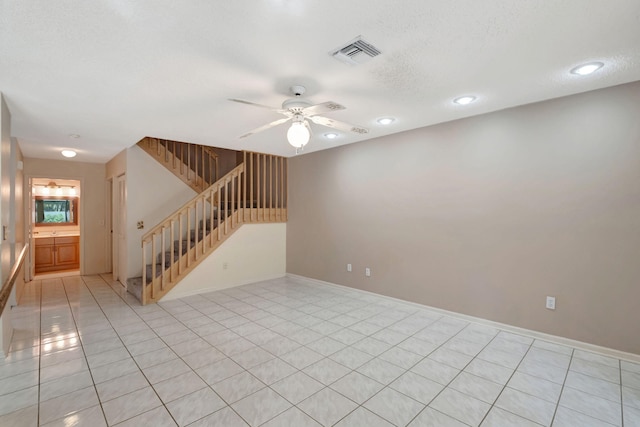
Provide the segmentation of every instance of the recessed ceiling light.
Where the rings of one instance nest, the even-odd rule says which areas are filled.
[[[80,137],[80,135],[76,134],[69,134],[69,137],[75,139],[81,138]]]
[[[325,133],[324,136],[328,139],[335,139],[339,136],[337,135],[339,134],[332,132],[328,133]]]
[[[382,125],[388,125],[394,122],[395,120],[394,118],[390,117],[384,117],[377,119],[377,123],[381,124]]]
[[[467,105],[473,102],[477,99],[475,96],[461,96],[463,97],[459,97],[453,100],[453,102],[459,105]]]
[[[588,75],[596,71],[604,66],[604,63],[600,62],[591,62],[593,63],[589,63],[578,66],[570,70],[571,73],[574,74],[583,76]]]
[[[64,157],[71,158],[75,157],[77,154],[75,151],[71,150],[62,150],[61,153]]]

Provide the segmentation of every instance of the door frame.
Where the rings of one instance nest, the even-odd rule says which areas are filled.
[[[25,275],[25,282],[34,280],[35,274],[35,249],[33,231],[33,227],[35,204],[33,196],[33,179],[49,178],[53,180],[74,180],[79,182],[80,197],[79,198],[79,213],[78,217],[79,221],[79,274],[84,275],[84,269],[85,227],[85,197],[82,196],[84,188],[86,189],[84,176],[65,176],[57,174],[29,174],[24,177],[24,186],[23,190],[24,200],[24,220],[25,238],[29,243],[29,249],[27,258],[28,266],[24,267]]]
[[[112,272],[113,280],[119,281],[126,289],[127,285],[126,242],[126,176],[124,173],[113,178],[112,185],[112,213],[111,218],[113,227],[112,240]]]

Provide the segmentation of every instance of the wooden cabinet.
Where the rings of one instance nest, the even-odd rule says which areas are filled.
[[[79,268],[79,236],[63,236],[59,237],[35,238],[35,272],[37,273],[75,269]]]

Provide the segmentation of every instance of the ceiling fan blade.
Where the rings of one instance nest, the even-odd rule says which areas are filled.
[[[258,107],[266,109],[283,114],[287,112],[288,111],[268,106],[247,101],[238,99],[227,99],[230,101],[244,104]]]
[[[314,105],[307,107],[302,110],[302,114],[307,117],[310,117],[315,115],[329,112],[333,111],[337,111],[347,109],[343,105],[336,103],[332,101],[328,101],[323,103]]]
[[[313,116],[308,119],[317,124],[340,130],[346,132],[352,132],[360,134],[366,134],[370,131],[368,129],[358,126],[334,120],[326,117],[318,116]]]
[[[245,134],[240,136],[239,139],[242,139],[263,131],[289,121],[292,118],[288,117],[286,118],[280,119],[267,124],[253,130]]]

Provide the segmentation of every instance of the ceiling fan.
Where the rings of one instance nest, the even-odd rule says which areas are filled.
[[[286,117],[257,128],[239,137],[239,139],[245,138],[260,132],[290,121],[292,121],[291,126],[287,132],[287,137],[288,141],[297,151],[302,149],[308,142],[311,136],[309,121],[319,125],[328,127],[347,132],[352,132],[360,134],[365,134],[369,132],[368,129],[329,118],[317,115],[329,112],[342,110],[346,107],[331,101],[318,104],[314,104],[300,97],[307,91],[304,86],[294,85],[290,89],[295,98],[288,99],[284,101],[281,108],[275,108],[247,101],[236,99],[228,99],[231,101],[268,109],[283,115]]]

